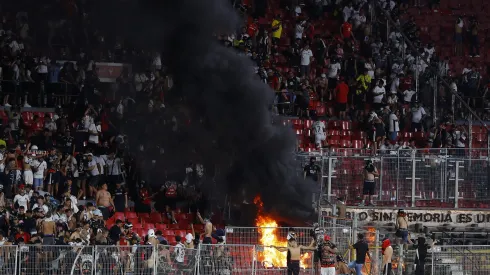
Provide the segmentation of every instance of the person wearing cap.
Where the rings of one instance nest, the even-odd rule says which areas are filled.
[[[147,231],[147,235],[148,241],[147,239],[147,244],[155,246],[159,244],[160,243],[157,238],[155,233],[154,229],[150,229]]]
[[[300,271],[300,262],[302,249],[303,250],[313,251],[316,250],[316,247],[298,245],[295,232],[289,232],[288,237],[287,247],[270,246],[281,252],[288,252],[288,261],[287,263],[288,275],[299,275]]]
[[[321,265],[320,269],[321,275],[335,275],[336,273],[335,267],[336,259],[336,255],[337,249],[335,245],[331,243],[330,238],[330,236],[326,235],[324,235],[324,240],[320,247],[320,265]]]
[[[98,209],[97,209],[93,211],[93,216],[91,220],[89,222],[93,232],[97,232],[98,228],[99,229],[105,228],[105,221],[103,217],[103,213]]]

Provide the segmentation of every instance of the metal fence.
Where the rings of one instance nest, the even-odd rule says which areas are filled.
[[[432,260],[430,269],[432,275],[478,275],[485,275],[490,274],[490,246],[437,246],[432,249],[431,256]]]
[[[311,156],[317,158],[317,163],[321,168],[322,180],[319,186],[322,195],[319,199],[329,201],[336,197],[343,197],[349,205],[358,204],[362,199],[363,173],[366,161],[371,159],[381,175],[376,179],[377,191],[374,199],[379,206],[440,207],[489,208],[488,198],[490,194],[490,159],[488,155],[488,149],[476,149],[461,151],[453,151],[449,149],[429,149],[385,151],[375,156],[371,155],[363,149],[343,149],[341,150],[329,150],[319,153],[302,153],[296,157],[304,166]]]

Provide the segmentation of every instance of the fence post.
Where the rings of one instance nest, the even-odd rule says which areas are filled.
[[[257,258],[256,251],[256,245],[253,246],[253,251],[252,266],[252,275],[255,275],[256,274],[256,270],[255,263]]]
[[[380,230],[376,229],[375,236],[375,259],[376,259],[375,261],[371,263],[371,273],[372,275],[374,270],[378,270],[378,274],[380,269],[381,268],[374,268],[374,265],[377,264],[382,267],[382,259],[380,265],[379,253],[379,249],[378,249],[380,241],[379,243],[380,236],[379,235],[379,231]]]
[[[459,190],[459,181],[464,179],[460,179],[459,176],[459,169],[461,168],[465,168],[462,166],[460,166],[461,161],[456,161],[455,164],[456,169],[455,172],[455,208],[458,208]]]
[[[98,246],[96,245],[94,246],[93,247],[92,255],[93,259],[93,263],[92,267],[93,271],[93,274],[97,274],[97,260]]]
[[[19,252],[19,248],[17,245],[15,248],[15,261],[14,274],[17,274],[21,272],[18,272],[17,268],[19,263],[19,258],[18,258],[20,253]]]
[[[332,176],[333,172],[333,157],[332,159],[329,155],[328,160],[328,170],[327,187],[327,199],[330,203],[330,199],[332,187],[332,178],[336,176]]]
[[[415,155],[413,151],[411,157],[412,167],[412,173],[411,178],[406,178],[411,180],[411,188],[412,186],[411,195],[411,207],[415,207],[416,191],[416,179],[420,179],[418,178],[416,178],[416,162],[421,160],[417,160]]]
[[[379,192],[378,201],[383,201],[382,192],[383,188],[383,161],[384,163],[383,158],[384,157],[380,157],[380,162],[379,185]]]
[[[431,274],[434,274],[435,270],[435,269],[434,262],[435,264],[434,258],[434,254],[435,248],[436,247],[432,246],[431,257],[432,255],[431,260]]]
[[[197,271],[196,269],[196,274],[199,275],[200,273],[201,267],[200,269],[201,261],[201,246],[203,245],[199,244],[197,248],[197,260],[196,267]]]

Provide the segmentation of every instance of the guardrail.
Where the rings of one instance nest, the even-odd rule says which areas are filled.
[[[320,186],[322,195],[329,201],[334,197],[344,197],[347,203],[351,205],[361,202],[363,181],[363,174],[366,161],[370,159],[378,170],[380,175],[376,180],[376,189],[375,200],[379,206],[385,206],[467,208],[488,208],[488,197],[490,193],[490,160],[487,148],[467,150],[455,154],[449,149],[424,149],[387,151],[383,154],[371,155],[362,150],[351,149],[320,152],[318,153],[298,154],[297,158],[303,166],[307,164],[310,158],[314,157],[321,168],[322,180]]]

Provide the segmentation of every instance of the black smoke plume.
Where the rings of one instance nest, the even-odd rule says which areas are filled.
[[[287,127],[272,124],[270,107],[275,93],[254,74],[252,64],[246,57],[238,56],[236,52],[219,44],[215,35],[234,32],[242,21],[232,8],[228,0],[170,0],[129,2],[103,0],[98,8],[105,28],[128,39],[137,46],[163,51],[163,62],[173,77],[174,85],[172,92],[173,104],[167,104],[187,115],[191,122],[183,128],[184,132],[177,140],[168,136],[174,133],[159,130],[152,126],[148,129],[134,132],[145,133],[138,135],[129,133],[131,139],[146,140],[166,146],[164,158],[173,162],[179,158],[183,164],[188,157],[192,156],[207,164],[216,166],[220,176],[215,180],[221,193],[246,194],[251,199],[258,193],[261,197],[266,210],[287,218],[304,218],[312,214],[311,199],[311,184],[296,174],[300,164],[294,160],[295,134]],[[152,122],[145,118],[135,123],[141,127]]]

